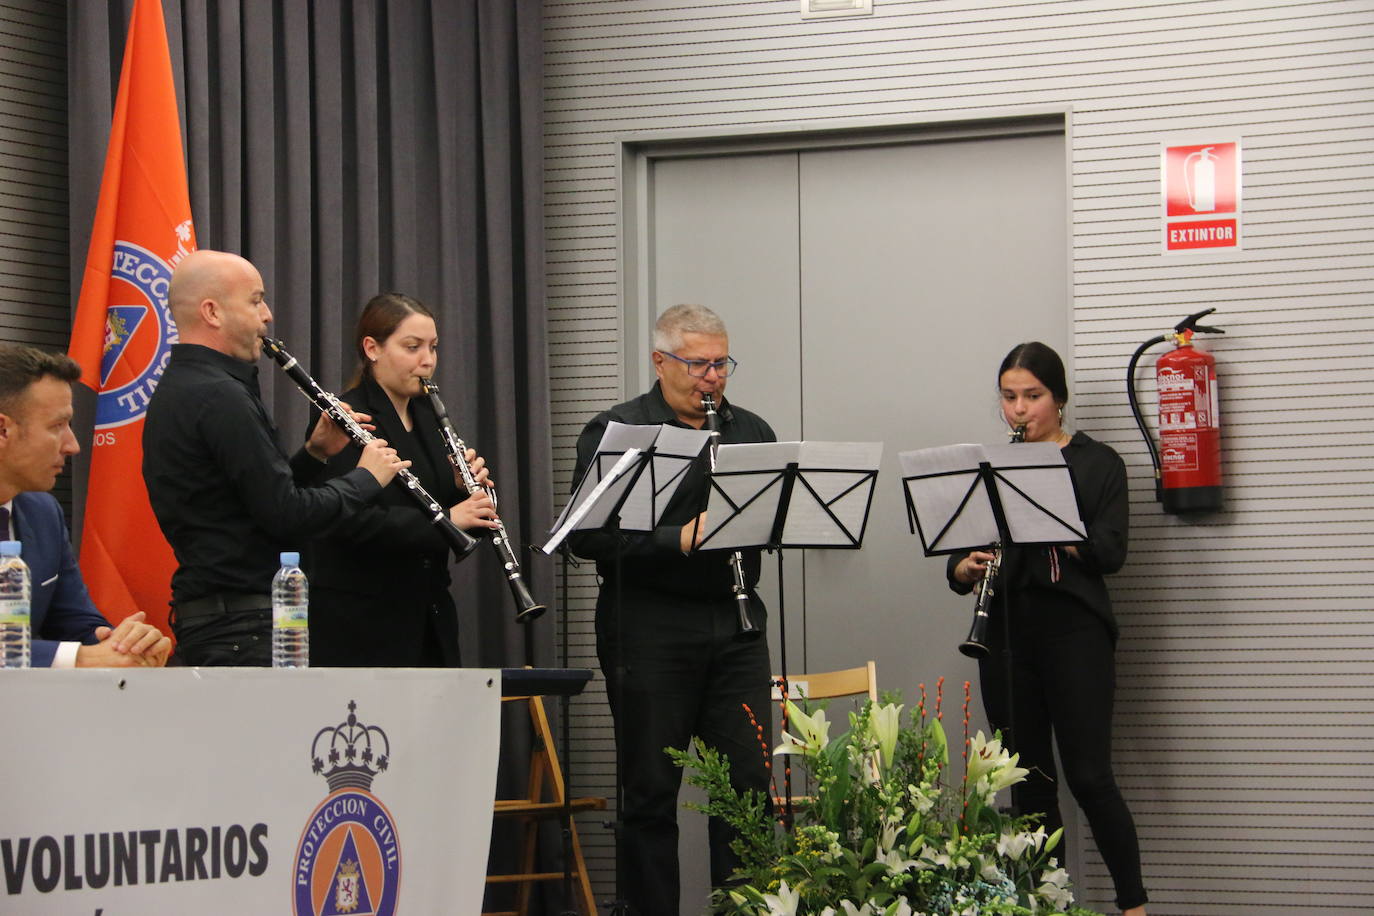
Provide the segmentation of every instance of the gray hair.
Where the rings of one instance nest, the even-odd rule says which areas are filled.
[[[713,336],[727,336],[726,326],[717,314],[705,306],[697,304],[677,304],[665,310],[656,321],[653,337],[654,350],[673,352],[683,347],[683,334],[692,333]]]

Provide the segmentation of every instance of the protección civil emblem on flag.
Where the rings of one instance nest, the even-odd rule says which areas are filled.
[[[177,338],[166,295],[174,266],[196,248],[172,70],[160,0],[136,0],[130,21],[101,186],[69,351],[82,368],[81,382],[98,393],[80,556],[83,577],[97,607],[113,622],[142,609],[150,621],[166,632],[171,579],[176,563],[150,508],[142,473],[141,438],[146,407]]]

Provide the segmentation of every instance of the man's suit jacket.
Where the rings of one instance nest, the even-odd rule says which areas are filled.
[[[15,535],[22,544],[22,557],[29,567],[32,581],[31,616],[32,649],[31,658],[33,667],[50,667],[59,641],[74,641],[92,645],[97,642],[94,633],[96,627],[110,624],[94,607],[74,557],[60,505],[49,492],[23,492],[13,499],[13,520]]]

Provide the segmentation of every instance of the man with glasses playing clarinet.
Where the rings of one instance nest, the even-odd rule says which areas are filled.
[[[596,610],[597,651],[612,707],[624,794],[619,854],[622,858],[620,897],[640,916],[672,916],[679,912],[677,800],[682,774],[662,750],[666,747],[687,748],[695,735],[729,758],[735,787],[769,793],[769,776],[760,735],[770,736],[770,669],[763,606],[755,591],[761,562],[759,550],[741,551],[752,632],[744,632],[730,550],[694,551],[704,531],[697,518],[706,502],[708,465],[704,455],[689,470],[653,532],[579,532],[570,539],[574,553],[595,560],[601,581]],[[658,379],[649,392],[601,413],[586,425],[578,441],[575,482],[587,471],[609,421],[631,424],[668,424],[701,430],[708,420],[702,397],[713,398],[722,443],[777,441],[764,419],[724,399],[725,383],[738,364],[730,355],[726,326],[714,312],[701,305],[676,305],[662,313],[655,324],[652,360]],[[734,832],[713,819],[709,826],[712,883],[725,885],[738,859],[728,847]],[[615,580],[619,552],[620,582]]]

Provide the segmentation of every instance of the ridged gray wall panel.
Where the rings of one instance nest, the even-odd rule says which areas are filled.
[[[66,350],[71,327],[71,304],[68,262],[66,6],[59,0],[0,0],[0,341],[27,344],[49,350]],[[72,487],[70,465],[55,483],[54,494],[70,510]]]
[[[1091,0],[977,3],[972,0],[876,0],[874,17],[802,22],[795,0],[546,2],[546,194],[555,459],[560,491],[566,491],[577,433],[591,414],[623,398],[616,141],[692,132],[747,135],[797,127],[826,129],[1070,109],[1073,246],[1073,423],[1116,447],[1131,467],[1133,521],[1131,562],[1112,582],[1123,630],[1117,734],[1118,771],[1140,827],[1154,914],[1359,913],[1374,909],[1374,777],[1367,766],[1374,747],[1374,220],[1374,2],[1247,0],[1128,4]],[[1209,345],[1221,364],[1227,511],[1190,522],[1163,515],[1152,501],[1147,458],[1124,401],[1124,368],[1134,346],[1205,305],[1228,334]],[[1240,135],[1243,143],[1244,252],[1218,258],[1161,256],[1158,143],[1177,135]],[[579,793],[610,794],[612,755],[602,693],[578,698],[572,775]],[[596,667],[589,611],[596,582],[586,566],[571,579],[575,662]],[[1110,883],[1094,855],[1077,881],[1086,901],[1110,910]],[[582,830],[602,888],[611,872],[610,841],[590,818]],[[1142,370],[1142,399],[1154,403],[1150,375]]]
[[[39,0],[6,0],[0,3],[0,146],[0,340],[64,350],[70,333],[67,233],[66,16],[64,3]]]

